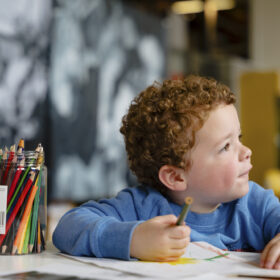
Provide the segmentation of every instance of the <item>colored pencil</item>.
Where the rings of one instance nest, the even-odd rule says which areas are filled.
[[[24,152],[25,142],[23,138],[22,137],[19,141],[17,149],[18,152],[21,147],[22,152],[23,150]]]
[[[22,139],[20,139],[17,149],[17,152],[16,152],[18,159],[18,161],[22,161],[21,160],[24,156],[24,140]]]
[[[8,157],[6,166],[4,174],[2,180],[2,184],[5,185],[6,183],[7,178],[11,165],[13,159],[15,154],[15,145],[12,145],[10,149],[9,157]]]
[[[24,241],[22,252],[22,253],[27,254],[28,252],[28,246],[30,235],[31,221],[31,217],[32,209],[28,219],[28,223],[26,232],[25,236]]]
[[[21,174],[24,168],[24,162],[25,160],[26,159],[22,158],[16,171],[11,185],[8,192],[7,203],[8,205],[10,201],[16,187]]]
[[[176,225],[181,225],[185,219],[192,203],[193,201],[192,197],[186,197],[185,200],[185,204],[180,214],[178,219],[177,220]]]
[[[17,169],[17,155],[15,152],[13,159],[11,163],[10,171],[8,173],[6,181],[6,185],[8,186],[8,191],[9,191],[11,184],[13,180],[13,178]]]
[[[0,162],[2,160],[3,152],[3,151],[0,147]]]
[[[10,252],[12,252],[12,245],[19,227],[24,211],[28,201],[28,199],[25,199],[19,211],[19,213],[15,218],[2,244],[2,253],[6,253],[6,250],[10,248]],[[26,196],[26,198],[29,196],[30,192],[30,189]]]
[[[11,205],[9,209],[7,209],[7,216],[6,220],[8,220],[9,217],[13,211],[13,210],[15,207],[17,203],[19,198],[20,198],[21,194],[29,179],[30,175],[29,173],[28,176],[27,176],[22,184],[22,185],[19,190],[12,203],[11,202],[10,200]],[[27,195],[26,198],[28,197]]]
[[[0,168],[0,182],[2,182],[3,174],[5,170],[5,167],[8,156],[8,148],[5,146],[3,155]]]
[[[37,252],[40,253],[41,251],[41,232],[40,219],[38,219],[38,224],[37,229],[38,227],[38,231],[37,235],[38,233],[37,246]]]
[[[30,176],[19,198],[17,203],[14,208],[13,211],[9,217],[6,226],[6,233],[2,235],[0,235],[0,246],[2,245],[3,241],[13,222],[27,194],[33,183],[34,178],[35,176],[35,172],[31,171],[32,174]]]
[[[17,254],[22,254],[24,249],[25,238],[26,240],[29,234],[28,228],[28,224],[29,226],[30,224],[31,210],[30,211],[28,214],[27,220],[24,226],[24,227],[21,237],[20,235],[20,239],[18,247],[16,251],[15,252],[19,253]],[[28,241],[25,242],[28,243]],[[12,252],[13,254],[13,251]]]
[[[18,231],[14,242],[12,254],[14,254],[21,244],[21,242],[23,247],[23,245],[24,237],[28,222],[28,217],[30,214],[31,210],[35,195],[37,191],[38,188],[35,184],[32,188],[27,204],[25,208],[24,213],[22,217]]]
[[[42,168],[40,168],[37,184],[38,188],[34,202],[34,206],[32,214],[32,218],[31,229],[29,245],[29,252],[31,253],[33,250],[34,243],[35,239],[36,228],[37,224],[38,216],[39,203],[41,187],[42,179]]]
[[[26,177],[31,168],[31,166],[28,166],[25,171],[16,189],[16,190],[13,195],[12,198],[9,203],[7,209],[7,213],[10,209],[10,207],[11,207],[14,200],[22,185],[24,181],[24,180]],[[35,160],[34,158],[33,160]]]
[[[45,242],[42,226],[42,225],[40,222],[41,227],[40,225],[41,232],[40,230],[41,242],[41,246],[42,250],[45,250]]]

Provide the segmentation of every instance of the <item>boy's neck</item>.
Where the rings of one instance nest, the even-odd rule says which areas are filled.
[[[219,204],[211,205],[204,205],[200,204],[194,197],[194,199],[193,203],[191,207],[191,211],[197,213],[201,214],[206,213],[210,213],[216,210],[220,205],[220,202]],[[185,197],[189,196],[190,195],[185,192],[187,191],[170,191],[166,193],[171,200],[171,201],[181,206],[185,203]]]

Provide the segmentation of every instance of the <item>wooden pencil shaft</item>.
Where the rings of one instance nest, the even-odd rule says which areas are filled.
[[[33,246],[35,239],[35,232],[38,219],[38,213],[40,194],[41,185],[42,177],[42,169],[40,169],[39,174],[38,180],[37,185],[38,183],[38,188],[37,192],[35,196],[34,203],[34,208],[32,214],[31,230],[29,244]]]
[[[181,225],[182,223],[185,219],[190,208],[190,204],[185,204],[182,210],[176,223],[176,225]]]
[[[20,207],[21,207],[28,192],[31,186],[33,181],[29,179],[29,181],[26,185],[23,191],[20,196],[18,201],[16,205],[8,219],[8,221],[6,225],[6,234],[0,235],[0,246],[1,246],[3,241],[6,236],[7,232],[9,231],[10,227],[16,216],[18,212]]]
[[[16,189],[16,190],[13,195],[7,208],[7,212],[9,211],[10,207],[11,207],[13,202],[21,187],[27,175],[30,170],[30,165],[25,171],[25,172],[20,181]]]

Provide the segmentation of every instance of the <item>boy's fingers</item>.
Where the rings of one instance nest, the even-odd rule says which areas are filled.
[[[181,256],[185,253],[185,248],[183,249],[171,249],[169,250],[169,254],[167,254],[171,257],[177,257],[177,258]]]
[[[268,251],[267,251],[265,256],[261,258],[262,266],[266,268],[273,268],[274,266],[277,262],[279,258],[280,254],[280,243],[276,242],[277,243],[273,242],[271,246],[269,246]]]
[[[276,250],[280,250],[280,244],[279,239],[280,241],[280,236],[279,234],[269,242],[264,249],[261,255],[261,258],[260,263],[261,267],[265,267],[270,266],[270,263],[273,258],[273,255],[275,255],[274,259],[277,258],[277,254],[278,254],[280,254],[280,252],[278,253],[276,251]],[[279,242],[279,246],[278,244]]]
[[[276,262],[275,261],[274,267],[275,269],[280,270],[280,256]]]
[[[169,214],[171,215],[158,216],[154,218],[156,220],[161,223],[168,224],[176,224],[177,218],[175,215]]]
[[[185,249],[188,245],[190,241],[190,238],[188,237],[184,239],[177,239],[173,240],[172,245],[171,243],[171,248],[174,249],[182,249],[186,250]]]
[[[268,243],[264,249],[261,255],[260,263],[261,267],[264,267],[265,262],[269,251],[271,246],[269,243]]]
[[[169,237],[173,239],[180,239],[188,237],[190,235],[190,231],[191,231],[189,227],[187,226],[174,226],[169,229]]]

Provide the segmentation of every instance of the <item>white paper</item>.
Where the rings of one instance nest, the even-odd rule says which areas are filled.
[[[6,217],[7,199],[7,191],[8,187],[5,185],[0,185],[0,234],[5,234],[6,232]]]
[[[128,261],[117,260],[115,259],[99,258],[66,256],[79,261],[92,264],[103,268],[112,269],[116,271],[120,271],[132,274],[164,279],[165,278],[173,279],[177,278],[192,277],[206,275],[210,273],[218,274],[222,277],[226,276],[249,275],[269,276],[280,277],[280,271],[260,268],[258,266],[256,255],[254,255],[254,260],[246,257],[246,253],[233,254],[230,252],[221,250],[205,242],[192,242],[188,247],[185,255],[181,258],[191,258],[196,259],[197,263],[177,264],[154,262]]]

